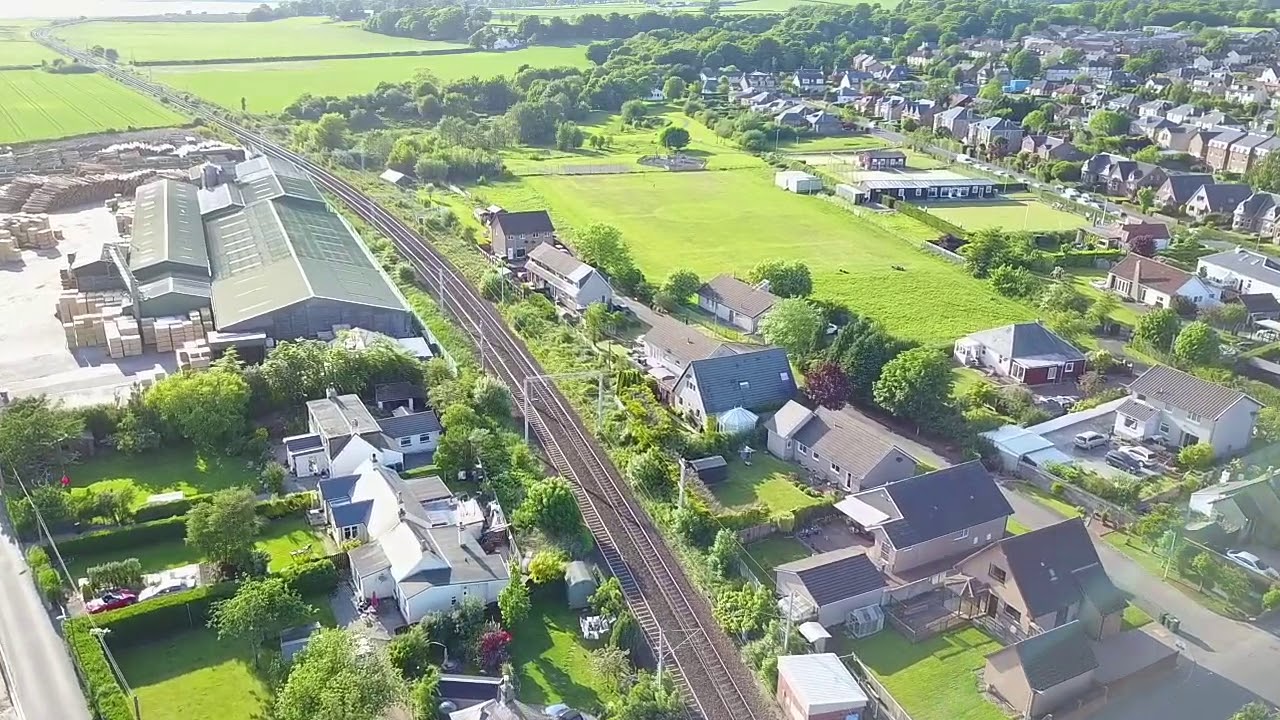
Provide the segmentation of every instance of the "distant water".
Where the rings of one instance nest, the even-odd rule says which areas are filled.
[[[174,13],[229,13],[246,12],[263,3],[262,0],[35,0],[0,0],[0,19],[28,18],[32,17],[53,18],[88,16],[127,16],[156,15]],[[268,0],[265,4],[272,5],[276,4],[275,0]]]

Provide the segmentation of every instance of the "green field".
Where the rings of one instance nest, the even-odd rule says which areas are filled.
[[[37,70],[14,70],[0,72],[0,143],[33,141],[109,131],[181,125],[187,122],[183,117],[148,99],[106,78],[93,74],[57,75]]]
[[[586,67],[588,63],[582,46],[541,46],[506,52],[472,53],[424,57],[383,57],[356,59],[243,63],[197,66],[162,66],[146,69],[155,80],[194,94],[229,108],[239,109],[241,97],[245,98],[249,112],[266,113],[280,111],[302,94],[346,96],[370,91],[381,82],[399,82],[409,79],[418,69],[429,69],[443,82],[474,75],[484,78],[513,73],[523,65],[547,67],[568,65]]]
[[[35,23],[23,21],[1,20],[0,25],[0,67],[39,65],[42,60],[51,60],[59,56],[30,39],[29,32]]]
[[[427,41],[383,35],[362,30],[358,22],[340,22],[318,17],[297,17],[268,22],[98,22],[78,24],[57,31],[57,35],[75,46],[87,47],[98,45],[117,49],[122,62],[194,60],[346,54],[369,54],[468,47],[464,44]]]
[[[1044,203],[1031,193],[1010,193],[991,200],[966,202],[940,201],[932,203],[918,203],[932,214],[947,221],[971,230],[993,227],[1009,230],[1030,230],[1034,231],[1065,230],[1089,226],[1089,221],[1083,216],[1055,209]]]
[[[985,666],[985,656],[1000,649],[1002,645],[979,628],[966,627],[913,644],[897,631],[888,628],[872,637],[851,643],[856,655],[884,685],[897,702],[916,720],[1005,720],[1005,714],[980,693],[977,672]]]
[[[822,199],[792,195],[773,186],[770,171],[762,169],[717,172],[531,177],[478,190],[485,200],[512,209],[549,208],[558,226],[572,228],[599,221],[615,225],[623,232],[641,269],[657,282],[673,269],[687,266],[707,278],[720,272],[744,275],[758,262],[777,258],[803,260],[812,267],[816,297],[837,301],[884,322],[891,332],[923,343],[949,340],[976,330],[1034,318],[1033,309],[996,295],[987,284],[968,275],[961,267],[920,251],[911,243],[936,233],[908,218],[888,217],[892,232]]]
[[[634,14],[649,11],[667,13],[682,12],[691,13],[700,11],[705,2],[691,0],[686,3],[651,5],[624,2],[614,3],[601,3],[519,8],[497,8],[494,12],[500,23],[506,16],[536,15],[545,17],[554,16],[569,18],[588,13],[607,15],[611,13]],[[783,12],[798,5],[829,4],[855,5],[864,0],[825,0],[821,2],[806,0],[744,0],[737,2],[722,2],[720,8],[721,14],[743,14],[773,12]],[[870,5],[891,6],[898,4],[896,0],[866,0]]]

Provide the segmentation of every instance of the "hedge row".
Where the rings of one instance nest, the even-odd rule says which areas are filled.
[[[134,516],[134,522],[141,523],[170,518],[184,516],[194,505],[209,501],[211,494],[199,494],[189,496],[169,502],[148,505],[138,509]]]
[[[59,550],[64,556],[74,556],[130,549],[146,544],[184,539],[186,531],[185,517],[179,516],[112,529],[93,532],[57,543]]]
[[[153,641],[160,637],[194,628],[205,627],[213,604],[234,594],[235,582],[225,582],[216,584],[201,586],[188,591],[159,597],[98,615],[97,625],[110,630],[109,641],[113,647],[126,647]]]
[[[316,560],[288,566],[282,569],[278,574],[296,590],[300,595],[310,595],[330,592],[337,587],[339,580],[338,568],[333,561],[327,558],[322,558]]]
[[[943,233],[952,235],[961,238],[967,237],[967,231],[961,227],[936,216],[919,207],[905,201],[885,196],[885,204],[902,214],[917,220]]]
[[[174,501],[145,506],[135,513],[135,521],[139,523],[174,517],[183,516],[194,506],[209,501],[213,495],[208,493],[188,496]],[[304,492],[258,502],[257,509],[258,514],[269,519],[275,519],[294,514],[302,514],[313,506],[315,499],[314,492]]]
[[[1048,260],[1056,265],[1064,267],[1094,267],[1097,260],[1105,260],[1113,262],[1117,262],[1124,256],[1125,252],[1119,249],[1102,249],[1100,250],[1089,250],[1051,253],[1047,255]]]
[[[81,676],[86,685],[86,693],[98,720],[134,720],[133,710],[103,651],[100,640],[89,632],[93,625],[87,616],[67,620],[63,626],[65,641],[73,659],[81,669]]]
[[[478,53],[478,48],[466,47],[464,48],[445,48],[425,50],[389,51],[370,53],[351,53],[329,54],[227,58],[179,59],[133,61],[133,66],[141,67],[163,65],[207,65],[270,62],[301,62],[321,60],[350,59],[363,59],[387,57],[426,56]]]

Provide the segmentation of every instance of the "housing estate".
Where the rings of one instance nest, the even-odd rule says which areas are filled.
[[[1211,214],[1218,214],[1232,217],[1237,207],[1254,193],[1248,184],[1236,183],[1203,184],[1187,201],[1183,209],[1187,216],[1195,220],[1200,220]]]
[[[547,291],[555,303],[573,312],[581,312],[593,303],[601,303],[607,306],[613,301],[613,291],[610,284],[600,271],[548,243],[541,243],[529,251],[526,270],[534,287]]]
[[[1280,543],[1280,479],[1272,472],[1268,472],[1254,479],[1219,482],[1192,493],[1189,503],[1190,510],[1210,522],[1216,531],[1215,536],[1204,537],[1205,531],[1196,532],[1202,539],[1237,546],[1249,543],[1257,543],[1273,547]]]
[[[768,451],[779,459],[796,462],[808,470],[810,474],[850,492],[855,492],[916,475],[918,461],[914,457],[885,439],[885,433],[876,428],[871,421],[848,409],[835,410],[820,406],[812,410],[793,400],[787,403],[765,422]]]
[[[699,426],[704,427],[713,419],[718,430],[731,434],[754,429],[761,413],[778,409],[792,399],[797,388],[786,352],[778,348],[764,348],[759,350],[716,356],[690,362],[676,381],[671,392],[671,403],[676,409],[690,414]]]
[[[1179,448],[1203,442],[1211,446],[1215,456],[1227,456],[1245,449],[1252,438],[1255,423],[1262,404],[1240,391],[1214,384],[1172,367],[1155,365],[1129,385],[1129,397],[1117,410],[1113,432],[1119,437],[1137,442],[1154,440],[1172,448]]]
[[[1198,306],[1210,305],[1219,301],[1221,297],[1220,292],[1199,277],[1154,259],[1130,253],[1109,270],[1106,288],[1131,300],[1147,305],[1163,308],[1172,307],[1173,297],[1180,296]]]
[[[389,417],[376,418],[355,394],[340,395],[331,389],[325,397],[307,402],[308,433],[284,438],[289,470],[297,477],[351,475],[367,461],[372,460],[383,467],[402,469],[418,460],[427,460],[437,447],[443,430],[436,412],[430,409],[415,412],[404,406],[396,407]]]
[[[968,335],[956,341],[954,348],[954,356],[965,366],[978,366],[1026,385],[1066,382],[1074,382],[1085,370],[1086,360],[1084,354],[1070,343],[1039,322],[1013,324]]]
[[[721,274],[704,283],[698,290],[698,303],[701,308],[711,313],[723,322],[735,326],[748,333],[756,333],[763,317],[779,299],[767,290],[767,284],[760,286],[753,286],[728,274]]]
[[[1255,192],[1237,206],[1233,214],[1232,228],[1241,232],[1254,233],[1264,237],[1274,237],[1277,229],[1277,221],[1280,217],[1280,195],[1264,192]]]
[[[543,243],[552,243],[555,239],[555,229],[548,213],[544,210],[537,211],[499,212],[491,216],[489,222],[489,229],[491,248],[494,255],[505,260],[514,265],[523,265],[528,254],[532,249]]]
[[[348,552],[353,582],[360,597],[373,601],[394,602],[406,624],[414,624],[429,612],[449,610],[467,598],[475,598],[487,605],[493,603],[510,578],[506,553],[497,550],[506,546],[508,527],[503,511],[495,501],[484,504],[475,499],[459,500],[437,476],[404,479],[388,468],[367,461],[356,474],[326,478],[318,484],[325,518],[336,543],[358,540],[363,543]]]

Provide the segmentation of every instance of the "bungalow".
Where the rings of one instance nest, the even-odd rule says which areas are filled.
[[[540,244],[555,242],[555,230],[548,213],[544,210],[536,211],[500,212],[492,216],[489,222],[489,229],[491,248],[494,255],[512,264],[523,264],[529,251]]]
[[[701,308],[711,313],[723,322],[737,327],[745,332],[755,334],[758,330],[759,322],[778,300],[776,296],[769,292],[766,283],[762,286],[752,286],[729,275],[722,274],[715,277],[702,285],[698,292],[698,303]]]
[[[1015,324],[971,334],[956,341],[953,355],[965,366],[981,366],[1025,385],[1037,385],[1049,383],[1073,382],[1085,372],[1086,360],[1084,354],[1064,339],[1038,322],[1028,322]]]
[[[526,270],[533,286],[548,293],[556,304],[574,313],[585,311],[593,303],[611,304],[613,297],[613,291],[609,282],[598,270],[550,244],[543,243],[529,252]]]
[[[834,410],[822,407],[811,410],[795,401],[790,401],[765,422],[768,451],[780,459],[798,463],[814,475],[849,492],[855,492],[916,475],[917,460],[899,447],[886,440],[884,431],[869,420],[850,409]]]
[[[755,427],[761,413],[776,410],[791,400],[797,389],[786,352],[778,348],[766,348],[758,350],[691,361],[673,386],[672,403],[676,409],[689,413],[700,427],[706,428],[710,420],[714,418],[717,430],[732,434],[749,431]]]
[[[1064,139],[1046,135],[1028,135],[1022,139],[1021,151],[1034,155],[1044,160],[1063,161],[1076,161],[1083,160],[1085,155],[1070,142]]]
[[[360,399],[355,394],[339,395],[331,389],[324,398],[307,402],[308,433],[284,438],[288,467],[297,477],[350,475],[370,458],[387,467],[403,469],[408,455],[428,456],[437,448],[443,429],[434,410],[414,412],[405,407],[397,407],[390,417],[375,419]]]
[[[731,343],[713,338],[694,327],[664,315],[656,315],[652,319],[649,329],[639,338],[644,350],[645,364],[654,370],[661,369],[669,373],[672,380],[679,376],[692,361],[758,349],[758,346],[741,343]]]
[[[809,115],[805,117],[811,131],[818,135],[836,135],[844,132],[844,125],[839,117],[831,113],[824,111],[820,111]]]
[[[1184,210],[1187,216],[1195,220],[1200,220],[1211,214],[1220,214],[1230,217],[1238,206],[1252,194],[1252,189],[1248,184],[1232,183],[1217,183],[1202,185],[1186,203]]]
[[[780,125],[796,128],[809,128],[808,117],[811,112],[810,108],[803,104],[790,104],[774,116],[774,121]]]
[[[1237,206],[1233,214],[1233,229],[1242,232],[1252,233],[1268,237],[1274,236],[1277,228],[1277,221],[1280,217],[1280,195],[1264,192],[1255,192]]]
[[[843,625],[860,611],[867,612],[879,618],[882,627],[883,616],[880,610],[887,582],[885,577],[867,555],[864,547],[856,546],[823,553],[777,566],[774,570],[776,575],[776,592],[782,599],[779,603],[783,610],[795,620],[812,618],[827,629]],[[866,629],[874,632],[877,628],[873,626]]]
[[[1180,296],[1201,307],[1217,304],[1221,293],[1196,276],[1173,267],[1157,260],[1131,253],[1109,270],[1106,288],[1130,300],[1160,308],[1171,308],[1173,296]]]
[[[984,686],[1011,706],[1020,717],[1036,718],[1049,717],[1057,710],[1070,707],[1072,702],[1093,690],[1097,684],[1094,677],[1099,663],[1081,623],[1071,622],[1047,632],[1035,635],[988,655],[982,677]]]
[[[1215,179],[1212,174],[1181,174],[1169,176],[1156,192],[1155,202],[1158,207],[1168,212],[1178,212],[1202,186],[1215,184]]]
[[[1252,438],[1255,423],[1262,404],[1240,391],[1211,383],[1172,367],[1156,364],[1129,385],[1129,397],[1117,410],[1113,432],[1117,437],[1135,442],[1156,440],[1173,449],[1204,442],[1212,446],[1215,457],[1235,454],[1245,449]]]
[[[1198,260],[1196,273],[1212,284],[1240,295],[1252,295],[1265,294],[1280,298],[1280,261],[1268,255],[1241,247],[1204,256]]]

